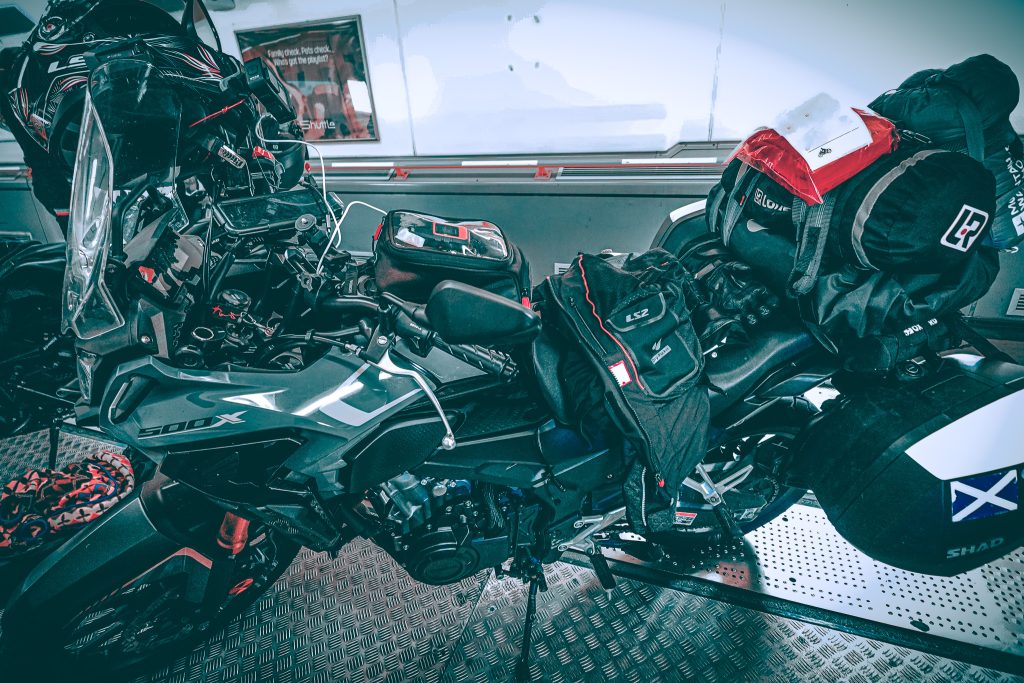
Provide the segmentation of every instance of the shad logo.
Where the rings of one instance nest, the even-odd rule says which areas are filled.
[[[979,544],[949,549],[946,552],[946,559],[954,559],[980,553],[1000,546],[1006,541],[1002,537],[997,537]]]
[[[941,244],[958,251],[967,252],[985,228],[989,219],[988,213],[965,204],[941,240]]]
[[[212,429],[231,424],[240,424],[245,422],[241,417],[246,411],[239,412],[172,423],[159,426],[141,428],[138,439],[145,439]]]

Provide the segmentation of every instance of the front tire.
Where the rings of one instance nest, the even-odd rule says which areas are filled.
[[[296,543],[268,532],[254,535],[254,539],[233,562],[227,593],[220,602],[203,612],[198,609],[197,585],[203,586],[210,573],[209,561],[195,550],[183,548],[141,574],[129,558],[118,565],[124,569],[106,574],[102,585],[94,581],[52,611],[7,610],[4,615],[0,643],[1,670],[21,673],[24,677],[11,680],[53,680],[66,676],[116,681],[163,664],[201,644],[250,606],[286,571],[300,548]]]

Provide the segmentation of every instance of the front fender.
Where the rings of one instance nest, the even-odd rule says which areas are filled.
[[[125,584],[181,549],[181,544],[159,530],[147,512],[139,493],[145,488],[139,487],[128,499],[50,554],[29,573],[15,590],[4,614],[4,621],[17,618],[19,613],[29,615],[40,612],[72,618],[86,605],[118,587],[112,584],[112,576]]]

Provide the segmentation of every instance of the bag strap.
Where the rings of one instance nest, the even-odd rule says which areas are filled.
[[[951,317],[954,325],[965,341],[969,342],[974,348],[988,358],[1004,362],[1013,363],[1017,363],[1014,359],[1006,353],[996,347],[991,341],[969,325],[963,315],[958,314]]]
[[[984,130],[981,115],[973,99],[956,81],[939,73],[931,79],[934,85],[941,87],[951,94],[956,101],[958,112],[964,125],[968,155],[978,161],[983,161],[985,157],[985,147]]]
[[[732,231],[741,218],[745,202],[759,178],[760,174],[747,164],[743,163],[738,171],[734,186],[726,199],[726,207],[720,231],[722,241],[725,245],[729,244]]]
[[[800,197],[794,197],[792,219],[797,232],[797,248],[793,267],[788,284],[789,291],[795,296],[800,296],[810,292],[819,273],[836,200],[834,193],[826,193],[823,203],[809,207]]]
[[[721,225],[716,225],[718,222],[720,208],[723,202],[730,194],[719,184],[714,187],[709,195],[710,203],[706,208],[707,223],[712,233],[721,233]]]

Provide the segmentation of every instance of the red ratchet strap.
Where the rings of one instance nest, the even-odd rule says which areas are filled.
[[[244,99],[238,101],[200,119],[190,125],[191,129],[206,121],[220,116],[244,103]]]

